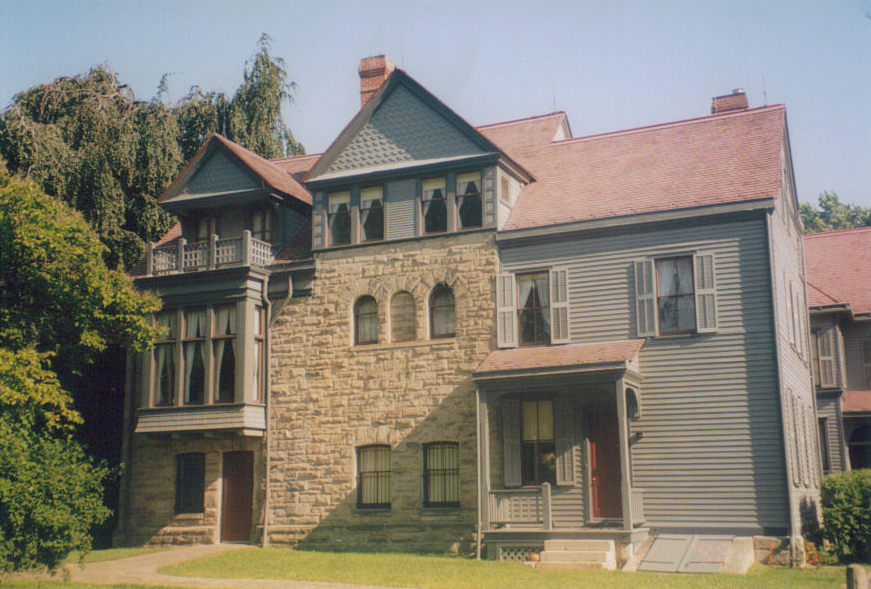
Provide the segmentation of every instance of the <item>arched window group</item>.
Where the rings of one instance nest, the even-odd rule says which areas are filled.
[[[428,301],[429,337],[433,339],[454,337],[456,330],[455,298],[452,289],[444,283],[440,283],[431,291]],[[394,343],[417,340],[418,335],[416,305],[413,295],[407,291],[399,291],[392,296],[389,303],[389,331],[390,341]],[[354,341],[356,345],[374,344],[379,342],[378,304],[374,297],[366,295],[357,299],[354,305]]]

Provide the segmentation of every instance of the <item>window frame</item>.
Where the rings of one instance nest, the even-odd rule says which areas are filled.
[[[459,449],[459,443],[452,441],[433,441],[435,442],[424,443],[422,448],[423,454],[423,506],[427,508],[460,508],[460,483],[459,472],[460,468]],[[448,451],[451,455],[451,462],[457,466],[438,469],[430,467],[430,451],[437,450]],[[446,501],[432,501],[431,496],[431,483],[433,483],[433,474],[437,474],[442,480],[442,491],[446,497]]]
[[[557,486],[556,443],[556,421],[554,411],[554,398],[542,398],[540,399],[521,399],[520,404],[520,470],[522,486],[539,486],[546,482],[553,486]],[[550,404],[550,430],[551,435],[550,439],[540,437],[541,415],[541,408],[543,404]],[[536,410],[535,438],[526,439],[526,405],[534,405]],[[546,478],[542,476],[541,456],[549,450],[553,455],[553,476]],[[530,458],[533,476],[529,479],[527,476]],[[528,455],[527,448],[531,448],[532,452]]]
[[[205,481],[205,452],[188,452],[176,455],[176,469],[174,503],[174,514],[204,514],[206,488]],[[189,485],[194,485],[192,489]]]
[[[378,319],[378,303],[374,296],[368,295],[362,295],[355,300],[353,308],[353,341],[355,345],[368,345],[377,344],[379,340],[379,335],[380,327]],[[371,340],[361,340],[360,329],[361,321],[360,306],[365,302],[371,301],[375,306],[374,312],[366,312],[364,316],[369,320],[374,321],[374,329],[375,337]]]
[[[552,320],[551,306],[550,279],[550,271],[546,269],[538,270],[525,270],[514,273],[514,283],[516,310],[517,332],[517,345],[521,347],[527,347],[547,345],[551,345],[553,328],[551,324]],[[547,306],[529,307],[521,307],[520,292],[520,280],[524,277],[536,276],[543,275],[547,281],[545,291],[548,302]],[[547,326],[546,338],[542,339],[524,340],[523,322],[522,317],[523,312],[531,312],[535,313],[536,310],[545,318]],[[532,325],[535,327],[535,320]],[[534,278],[532,283],[535,285]]]
[[[265,307],[261,305],[255,305],[255,324],[256,328],[254,332],[255,352],[255,375],[254,396],[252,400],[257,403],[262,403],[264,398],[264,388],[266,369],[265,344],[267,326],[267,320]]]
[[[326,199],[327,203],[326,211],[327,215],[327,242],[330,247],[337,247],[349,245],[353,243],[353,231],[351,209],[351,190],[329,192]],[[334,238],[334,234],[333,223],[335,218],[340,215],[347,218],[347,241],[337,242]],[[334,200],[347,200],[347,203],[339,202],[338,205],[347,204],[347,208],[345,211],[333,210],[332,205]]]
[[[428,303],[429,313],[430,339],[440,339],[456,337],[456,299],[452,288],[445,283],[438,283],[433,289],[430,294]],[[452,327],[451,332],[440,333],[436,333],[436,315],[440,310],[449,308],[445,305],[436,306],[435,301],[437,295],[445,292],[449,293],[451,298],[450,310],[453,316]]]
[[[214,367],[210,372],[212,383],[214,404],[229,404],[235,402],[238,367],[237,354],[233,350],[233,377],[232,392],[229,399],[221,399],[218,382],[224,380],[219,377],[222,366],[218,364],[215,350],[217,342],[224,342],[225,348],[228,344],[232,351],[234,342],[238,345],[238,315],[236,305],[232,303],[224,305],[216,305],[207,312],[210,322],[211,363]],[[232,334],[218,334],[218,314],[221,309],[231,310],[233,319]]]
[[[384,241],[385,237],[385,229],[386,214],[385,216],[384,184],[380,185],[365,186],[360,189],[360,203],[358,209],[359,243],[370,243]],[[369,211],[370,215],[373,208],[364,206],[367,191],[371,191],[378,188],[380,195],[377,200],[380,204],[381,228],[381,237],[367,238],[366,235],[364,217],[364,212]],[[373,198],[368,202],[374,202]]]
[[[155,339],[152,355],[151,386],[151,407],[171,407],[176,404],[179,375],[178,359],[179,355],[179,309],[173,309],[154,314],[153,321],[155,326],[160,327],[160,315],[164,314],[169,317],[173,317],[174,325],[172,329],[175,333],[170,333],[171,337]],[[158,368],[158,352],[159,348],[166,348],[169,352],[168,357],[171,361],[172,371],[168,401],[162,403],[158,399],[158,383],[159,379]]]
[[[252,237],[264,242],[272,243],[272,209],[269,207],[250,209],[248,216],[248,226],[250,229]],[[260,224],[260,230],[255,229],[255,220],[259,218]]]
[[[183,309],[182,318],[183,317],[181,333],[182,359],[180,366],[182,373],[181,401],[183,406],[201,406],[208,405],[211,374],[210,360],[212,355],[211,344],[211,337],[213,330],[212,312],[210,307],[202,306]],[[186,352],[187,346],[194,346],[194,367],[198,356],[203,365],[203,380],[202,397],[199,402],[188,401],[192,389],[187,381],[187,367]],[[187,336],[189,317],[189,312],[202,312],[206,320],[206,326],[204,336]],[[197,350],[201,348],[209,350],[205,360],[201,351],[197,355]]]
[[[661,337],[688,335],[698,333],[698,321],[696,307],[695,267],[694,256],[691,254],[654,258],[654,297],[656,302],[657,326],[657,334]],[[672,295],[660,295],[660,289],[658,265],[663,262],[675,262],[679,260],[688,260],[691,274],[690,284],[692,288],[691,292],[687,293]],[[664,331],[662,327],[661,315],[662,311],[662,299],[679,299],[681,298],[689,298],[692,302],[692,317],[693,327],[690,329],[678,329],[671,331]],[[678,324],[681,322],[678,317]]]
[[[483,174],[481,170],[475,170],[471,171],[461,172],[455,174],[455,189],[454,193],[456,216],[456,223],[457,231],[479,229],[484,226],[484,219],[483,215],[484,211],[483,192]],[[480,224],[474,225],[464,226],[462,222],[461,209],[463,200],[468,197],[477,197],[479,210]],[[478,191],[475,193],[460,193],[460,178],[463,176],[470,176],[474,174],[478,176],[477,185]]]
[[[391,508],[392,498],[392,450],[390,445],[384,444],[370,444],[355,447],[356,467],[356,484],[357,488],[356,499],[356,508],[360,510],[385,510]],[[378,453],[386,453],[388,468],[379,470],[363,470],[364,453],[369,451],[375,452],[374,462],[379,462]],[[374,475],[376,487],[376,499],[385,499],[382,493],[386,493],[386,501],[364,502],[364,487],[367,475]]]
[[[447,176],[443,175],[441,176],[423,177],[420,181],[420,193],[419,197],[421,221],[420,231],[421,235],[436,235],[448,233],[449,225],[448,221],[449,211],[448,209]],[[427,183],[432,183],[437,181],[441,181],[442,198],[441,200],[444,207],[444,228],[431,231],[427,231],[426,225],[427,209],[427,203],[432,203],[438,199],[427,198]]]

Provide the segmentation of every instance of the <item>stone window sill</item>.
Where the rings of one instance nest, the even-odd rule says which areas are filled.
[[[448,346],[456,343],[456,337],[450,338],[442,338],[393,343],[377,344],[353,345],[351,349],[359,352],[385,350],[427,346]]]
[[[176,521],[199,521],[203,519],[204,515],[203,513],[182,513],[178,514],[175,514],[173,519]]]
[[[391,511],[391,508],[363,508],[355,507],[353,513],[359,516],[381,516],[390,515]]]

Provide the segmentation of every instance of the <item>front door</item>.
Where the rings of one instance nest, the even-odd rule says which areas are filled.
[[[615,412],[606,412],[598,409],[589,416],[588,436],[590,448],[590,486],[592,513],[593,519],[614,518],[622,518],[622,501],[617,417]]]
[[[246,542],[250,540],[250,532],[252,520],[253,498],[253,453],[249,451],[234,451],[223,453],[223,479],[221,540],[232,542]]]

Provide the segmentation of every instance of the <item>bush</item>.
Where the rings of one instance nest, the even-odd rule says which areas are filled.
[[[847,562],[852,561],[871,562],[871,470],[865,469],[826,476],[822,485],[821,494],[824,522],[824,536],[839,559]]]

